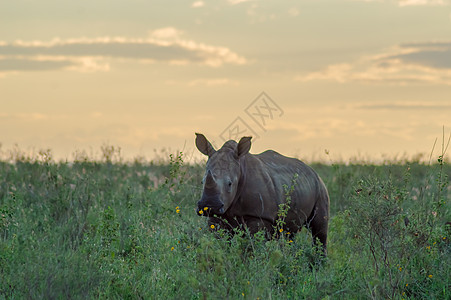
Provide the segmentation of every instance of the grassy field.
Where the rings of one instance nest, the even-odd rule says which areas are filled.
[[[323,261],[311,244],[311,237],[305,229],[291,241],[285,236],[267,242],[260,233],[251,238],[246,232],[239,232],[232,238],[217,238],[208,230],[206,219],[195,215],[196,203],[200,196],[203,165],[185,165],[182,153],[171,155],[166,161],[123,163],[114,154],[114,149],[109,149],[98,162],[81,156],[72,163],[53,162],[50,152],[42,151],[34,158],[17,155],[13,159],[0,161],[0,298],[17,299],[34,298],[219,299],[451,299],[451,290],[450,215],[451,189],[449,183],[451,168],[440,158],[432,164],[396,161],[379,165],[364,163],[330,164],[312,164],[313,168],[321,175],[329,190],[331,201],[331,217],[327,260]]]

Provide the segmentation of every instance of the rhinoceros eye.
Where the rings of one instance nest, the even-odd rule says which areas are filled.
[[[231,187],[232,185],[232,181],[229,180],[228,182],[228,186]]]

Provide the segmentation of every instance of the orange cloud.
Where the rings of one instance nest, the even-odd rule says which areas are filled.
[[[149,37],[143,38],[110,37],[65,39],[54,39],[50,41],[16,41],[11,44],[0,40],[0,72],[52,70],[103,71],[108,71],[112,60],[131,60],[148,63],[162,62],[172,64],[201,64],[213,67],[219,67],[225,64],[247,64],[246,59],[228,48],[210,45],[187,39],[182,38],[183,32],[173,27],[167,27],[151,31]]]
[[[328,66],[321,70],[299,75],[294,78],[298,81],[329,80],[344,83],[348,82],[377,83],[400,85],[419,84],[417,83],[430,84],[451,85],[451,42],[426,42],[424,43],[418,43],[402,44],[394,47],[382,53],[361,58],[353,62],[334,64]]]

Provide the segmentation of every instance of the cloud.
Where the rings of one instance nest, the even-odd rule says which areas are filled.
[[[416,103],[403,102],[399,103],[383,103],[361,104],[356,105],[353,107],[357,109],[374,110],[420,110],[422,111],[427,110],[442,111],[447,110],[451,110],[451,104],[431,103]]]
[[[443,42],[408,43],[395,46],[382,53],[361,58],[353,62],[329,65],[325,69],[298,76],[294,79],[300,81],[325,80],[330,80],[344,83],[348,82],[379,83],[399,85],[418,84],[418,83],[431,84],[451,85],[451,42],[447,41]]]
[[[199,78],[201,79],[196,79],[189,82],[188,85],[191,86],[206,86],[211,87],[227,85],[239,85],[239,82],[235,80],[232,80],[228,78]]]
[[[288,10],[288,14],[293,17],[294,17],[298,16],[300,12],[299,11],[296,7],[293,7]]]
[[[191,6],[193,8],[197,8],[202,7],[206,4],[202,1],[196,1],[192,3]]]
[[[50,116],[48,115],[36,112],[31,112],[33,113],[0,113],[0,121],[2,120],[13,121],[28,122],[37,121],[41,121],[50,119]]]
[[[441,6],[450,4],[447,2],[449,1],[439,0],[399,0],[397,4],[401,7],[408,6],[427,6],[425,5],[432,6]]]
[[[410,63],[419,64],[441,69],[451,69],[451,42],[430,42],[428,43],[418,43],[402,44],[401,47],[406,52],[393,56],[387,58],[389,59],[399,59],[405,62]]]
[[[168,27],[151,31],[148,38],[106,37],[69,39],[54,39],[50,41],[16,41],[12,43],[0,41],[0,72],[23,71],[62,70],[93,71],[107,71],[112,60],[131,60],[150,63],[161,62],[172,64],[203,64],[213,67],[217,67],[227,64],[246,64],[246,59],[226,47],[214,46],[182,38],[183,32],[173,27]]]
[[[255,1],[253,0],[227,0],[228,3],[232,5],[235,5],[246,2]]]
[[[445,6],[450,4],[449,2],[451,1],[447,0],[391,0],[387,1],[381,0],[359,0],[357,1],[368,2],[392,2],[397,3],[399,7],[416,6]]]
[[[0,58],[0,71],[32,71],[55,70],[61,69],[73,66],[73,63],[69,61],[65,61],[49,60],[45,61],[41,60],[21,59],[17,58],[3,58],[5,59]]]
[[[175,39],[179,39],[183,33],[184,32],[173,27],[164,27],[166,28],[161,28],[154,30],[149,31],[149,36],[154,39],[159,40]]]
[[[249,6],[246,12],[247,15],[249,19],[250,23],[254,24],[257,23],[261,23],[274,20],[278,17],[277,16],[273,11],[273,10],[267,8],[256,3],[253,3],[253,4]]]

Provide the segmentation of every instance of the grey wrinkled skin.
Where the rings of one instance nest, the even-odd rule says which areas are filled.
[[[287,215],[285,221],[284,232],[296,233],[304,226],[310,229],[315,243],[319,240],[326,255],[328,223],[329,219],[329,198],[327,190],[322,180],[314,170],[298,159],[286,157],[272,150],[268,150],[259,154],[250,154],[251,137],[244,137],[238,142],[231,140],[226,142],[217,152],[203,134],[196,133],[196,145],[199,151],[208,156],[205,174],[203,180],[203,193],[198,205],[198,214],[209,217],[209,225],[230,230],[236,227],[247,227],[252,234],[262,229],[267,230],[268,236],[272,235],[278,214],[279,204],[286,202],[286,191],[284,185],[290,187],[296,173],[298,177],[295,182]]]

